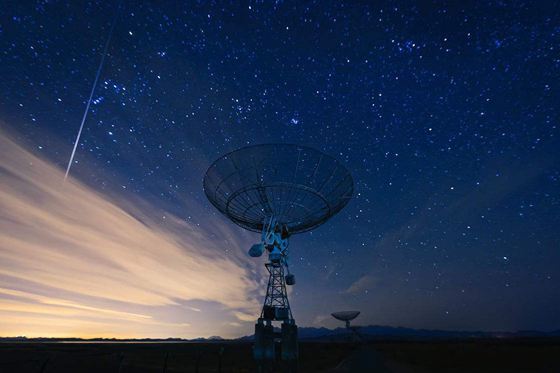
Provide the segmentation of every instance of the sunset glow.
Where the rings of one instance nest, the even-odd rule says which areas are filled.
[[[165,212],[165,224],[156,222],[123,199],[116,202],[72,179],[65,183],[62,169],[38,158],[3,134],[0,139],[2,186],[0,193],[0,315],[0,329],[3,335],[15,335],[61,337],[193,337],[220,332],[226,335],[239,334],[252,319],[245,315],[254,313],[260,304],[251,294],[257,287],[257,280],[242,263],[244,259],[234,260],[219,255],[218,240],[211,240],[204,232]],[[219,313],[221,321],[208,330],[209,319],[200,316],[209,310]]]

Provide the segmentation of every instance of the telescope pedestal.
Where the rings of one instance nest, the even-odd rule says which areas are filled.
[[[272,323],[259,318],[257,324],[255,324],[255,339],[253,349],[253,356],[256,362],[257,372],[262,373],[275,371],[275,367],[282,367],[282,372],[289,373],[293,373],[297,372],[298,351],[297,330],[295,323],[283,322],[281,325],[281,332],[274,332]],[[280,361],[277,363],[277,347],[280,347]],[[281,342],[277,346],[277,340]]]
[[[297,372],[298,350],[298,334],[297,325],[294,323],[290,323],[284,322],[281,326],[281,357],[283,364],[284,368],[284,372]]]
[[[274,370],[277,354],[276,347],[276,340],[280,341],[280,361],[278,365],[282,367],[282,372],[297,372],[298,349],[297,332],[297,326],[292,316],[290,306],[288,301],[284,271],[284,265],[272,261],[264,264],[269,272],[269,279],[267,288],[267,292],[260,318],[255,326],[255,340],[253,348],[253,356],[256,362],[257,368],[257,372],[268,372]],[[282,321],[280,332],[275,332],[272,321]]]

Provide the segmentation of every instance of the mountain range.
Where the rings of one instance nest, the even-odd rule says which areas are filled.
[[[547,332],[530,330],[511,332],[462,331],[456,331],[436,330],[370,325],[371,326],[352,327],[363,339],[368,340],[382,339],[387,340],[426,340],[498,338],[560,338],[560,330]],[[250,335],[234,339],[227,339],[217,336],[206,338],[183,339],[179,338],[155,339],[146,338],[138,339],[94,338],[90,339],[72,338],[50,338],[46,337],[36,338],[28,338],[24,336],[12,337],[0,337],[0,342],[78,342],[82,341],[121,342],[198,342],[251,341],[254,337]],[[338,328],[334,329],[309,327],[298,327],[298,335],[300,340],[328,341],[341,341],[348,340],[352,332],[345,328]]]
[[[455,331],[419,329],[400,327],[369,325],[370,326],[352,327],[362,338],[367,340],[382,339],[391,339],[395,340],[404,339],[426,340],[443,339],[466,339],[489,338],[537,338],[560,337],[560,330],[548,332],[528,330],[513,332],[460,331]],[[323,327],[319,328],[311,327],[298,327],[298,335],[300,340],[314,340],[335,341],[348,339],[352,332],[345,328],[328,329]],[[240,338],[242,340],[253,340],[253,335]]]

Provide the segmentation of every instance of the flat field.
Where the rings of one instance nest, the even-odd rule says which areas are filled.
[[[380,341],[357,345],[346,343],[314,342],[300,342],[299,372],[468,372],[560,372],[560,340],[490,340],[419,342],[403,341]],[[230,342],[214,343],[25,343],[0,343],[0,373],[37,373],[82,373],[99,372],[132,373],[164,372],[168,373],[191,372],[254,372],[254,366],[251,356],[251,344]]]

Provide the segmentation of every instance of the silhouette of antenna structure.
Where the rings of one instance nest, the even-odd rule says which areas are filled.
[[[356,318],[360,313],[360,311],[339,311],[341,312],[336,312],[331,314],[332,316],[338,320],[346,322],[345,323],[345,325],[348,330],[352,332],[353,339],[357,340],[361,340],[361,337],[358,331],[358,327],[350,325],[350,321]]]
[[[273,367],[275,356],[275,339],[281,339],[281,359],[287,371],[295,371],[297,367],[298,350],[297,341],[297,327],[290,308],[286,288],[295,284],[295,276],[290,273],[288,259],[289,238],[293,235],[311,230],[324,223],[343,208],[352,197],[354,184],[350,172],[336,159],[313,148],[290,144],[265,144],[242,148],[222,156],[209,167],[204,178],[204,191],[210,202],[222,213],[239,226],[261,234],[261,241],[250,248],[248,253],[252,257],[260,257],[266,250],[269,259],[265,265],[269,273],[269,278],[263,307],[255,328],[255,341],[253,353],[260,371],[265,371]],[[282,321],[281,333],[274,333],[272,321]]]

